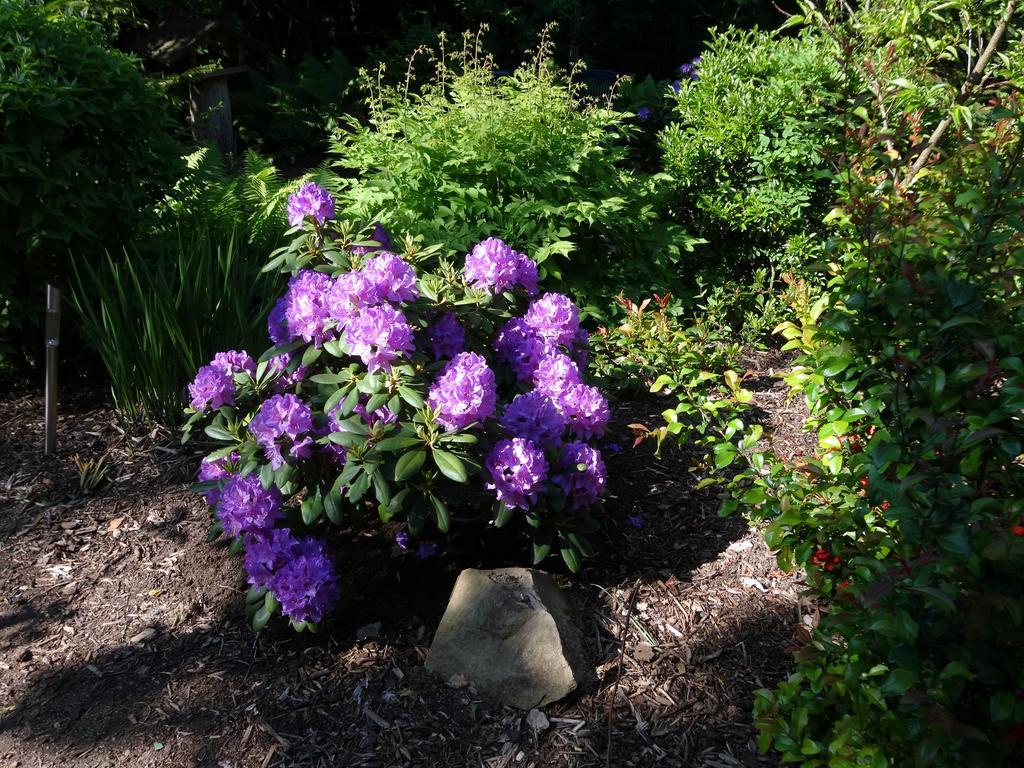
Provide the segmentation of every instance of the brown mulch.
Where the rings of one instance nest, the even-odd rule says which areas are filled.
[[[41,398],[33,391],[14,392],[0,403],[0,766],[485,766],[489,768],[557,766],[704,766],[711,768],[775,765],[774,757],[757,755],[751,718],[753,691],[779,682],[790,668],[790,651],[813,609],[800,601],[801,576],[780,571],[760,535],[738,518],[720,519],[714,490],[700,490],[693,455],[671,445],[655,460],[648,444],[633,450],[627,423],[656,423],[667,402],[651,398],[617,403],[611,438],[623,451],[606,453],[610,479],[605,530],[597,538],[599,553],[576,578],[548,560],[576,603],[594,660],[595,678],[567,700],[544,709],[550,725],[537,734],[525,722],[524,713],[483,702],[469,687],[455,688],[426,674],[421,663],[459,570],[523,562],[519,543],[469,528],[428,561],[401,554],[371,525],[346,530],[339,562],[345,597],[335,617],[313,637],[275,624],[257,638],[243,621],[244,582],[239,561],[205,539],[210,517],[203,501],[186,490],[199,456],[162,431],[132,436],[119,431],[99,391],[79,384],[62,391],[61,449],[56,457],[41,457]],[[793,444],[801,416],[756,360],[752,374],[766,430]],[[105,457],[106,482],[90,494],[80,487],[74,454],[81,462]],[[381,622],[377,638],[357,641],[357,629]],[[632,603],[624,654],[622,626]]]

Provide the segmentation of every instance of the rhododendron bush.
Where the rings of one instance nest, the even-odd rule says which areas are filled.
[[[573,572],[592,549],[585,536],[597,526],[591,513],[605,489],[605,466],[594,443],[603,433],[609,417],[608,403],[597,389],[584,381],[589,338],[569,297],[539,290],[537,264],[495,237],[477,244],[461,266],[444,262],[431,274],[416,269],[433,254],[410,245],[399,256],[380,225],[365,229],[335,221],[334,199],[316,184],[307,184],[289,199],[288,214],[294,240],[274,255],[266,268],[289,274],[287,287],[267,320],[271,348],[257,358],[244,351],[223,351],[199,371],[191,385],[186,440],[199,428],[222,445],[203,460],[196,490],[204,494],[216,518],[210,536],[229,536],[233,553],[243,552],[253,624],[258,630],[279,610],[297,629],[316,628],[339,597],[338,579],[327,533],[345,519],[372,516],[390,525],[402,550],[432,529],[448,532],[452,507],[481,510],[499,528],[519,516],[531,533],[535,564],[557,549]]]

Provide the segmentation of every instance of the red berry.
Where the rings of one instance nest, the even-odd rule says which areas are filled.
[[[1021,537],[1024,536],[1024,525],[1019,524],[1011,527],[1011,533],[1015,536]]]
[[[859,482],[861,486],[866,488],[868,485],[869,480],[867,475],[864,476],[859,479]]]
[[[890,507],[890,503],[887,501],[883,501],[880,507],[882,511],[888,510]]]

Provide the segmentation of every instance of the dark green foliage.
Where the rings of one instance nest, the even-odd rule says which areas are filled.
[[[42,315],[39,309],[45,281],[62,278],[67,251],[94,256],[125,243],[179,167],[180,148],[171,137],[172,124],[166,99],[129,57],[104,47],[101,32],[89,23],[22,0],[0,3],[0,236],[5,248],[5,267],[0,276],[0,323],[12,327],[2,334],[19,352],[39,341],[34,334]]]
[[[667,280],[682,251],[690,248],[694,240],[659,215],[661,178],[637,173],[625,167],[625,139],[631,129],[631,116],[592,102],[580,102],[567,74],[553,65],[547,43],[513,74],[495,78],[493,63],[468,36],[461,51],[438,62],[435,77],[415,95],[407,84],[395,87],[372,83],[369,127],[354,127],[339,136],[336,145],[340,167],[360,173],[361,181],[351,184],[341,197],[353,214],[365,220],[381,215],[395,233],[418,232],[428,242],[445,242],[452,254],[461,254],[486,236],[498,235],[539,262],[548,275],[592,296],[598,286],[659,285]]]
[[[766,538],[784,564],[806,567],[811,588],[830,607],[797,657],[797,672],[775,690],[757,692],[756,712],[762,748],[775,747],[787,761],[808,766],[936,766],[940,767],[1019,765],[1024,754],[1024,492],[1024,357],[1024,295],[1019,277],[1024,249],[1024,104],[1012,84],[1021,77],[1019,43],[994,56],[974,83],[963,87],[964,71],[949,62],[984,66],[976,32],[998,41],[999,6],[930,2],[874,4],[870,14],[809,17],[835,34],[871,89],[853,100],[836,220],[837,236],[828,254],[835,270],[825,297],[798,306],[798,320],[781,328],[791,347],[803,353],[787,380],[808,402],[820,449],[793,465],[763,452],[749,454],[750,468],[731,483],[735,496],[725,509],[741,508],[768,521]],[[932,148],[927,139],[947,114],[950,132]]]
[[[720,280],[727,274],[743,274],[753,266],[772,266],[780,270],[798,268],[810,261],[805,238],[822,230],[822,219],[834,199],[827,160],[836,153],[842,120],[836,107],[843,78],[835,45],[818,34],[805,34],[793,39],[765,32],[729,29],[714,34],[697,68],[697,81],[682,75],[678,95],[673,96],[675,119],[660,135],[665,170],[675,178],[672,212],[691,231],[710,242],[700,250],[706,254],[703,264],[710,279]],[[787,239],[802,233],[805,243],[798,253],[786,252]]]
[[[233,93],[232,109],[239,137],[249,147],[271,156],[278,164],[293,168],[297,165],[319,163],[328,151],[329,126],[334,117],[350,110],[354,92],[355,69],[344,55],[335,49],[322,59],[308,53],[293,67],[279,61],[274,63],[269,73],[253,71],[249,88]]]
[[[266,338],[265,319],[272,301],[273,282],[261,273],[262,261],[241,242],[199,230],[184,229],[179,233],[149,242],[146,254],[134,250],[93,260],[75,260],[73,302],[82,319],[86,338],[100,357],[110,377],[114,402],[120,418],[132,425],[148,421],[171,425],[180,421],[184,389],[197,368],[207,363],[215,352],[232,347],[262,349]]]

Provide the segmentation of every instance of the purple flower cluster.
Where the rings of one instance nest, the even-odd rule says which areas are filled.
[[[274,469],[280,468],[286,462],[282,447],[287,447],[289,455],[295,458],[308,458],[311,454],[313,440],[309,433],[313,430],[312,415],[309,407],[293,394],[277,394],[264,401],[259,410],[249,423],[249,429]]]
[[[550,347],[561,345],[571,347],[580,329],[579,312],[569,297],[556,293],[547,293],[532,302],[523,318],[527,326]]]
[[[221,492],[216,510],[216,515],[223,529],[228,536],[233,538],[243,534],[269,530],[278,518],[283,516],[281,494],[275,485],[265,490],[258,476],[253,474],[244,476],[236,475],[227,480]]]
[[[561,472],[553,477],[553,481],[560,485],[574,508],[584,508],[596,503],[603,494],[606,482],[606,469],[599,451],[584,442],[576,441],[565,444],[560,464]]]
[[[365,283],[365,294],[363,298],[365,304],[372,305],[386,302],[403,303],[413,301],[419,297],[419,291],[416,284],[416,273],[412,266],[396,255],[386,251],[366,262],[360,273]]]
[[[537,264],[527,256],[514,250],[498,238],[488,238],[475,246],[465,260],[464,274],[467,282],[476,288],[497,294],[519,286],[531,297],[537,292],[538,282],[538,271]]]
[[[610,417],[610,411],[606,400],[597,388],[584,383],[578,367],[569,357],[559,352],[544,356],[538,363],[532,380],[536,390],[548,396],[562,415],[570,431],[582,438],[587,439],[602,436]]]
[[[465,332],[454,312],[447,312],[439,318],[426,329],[427,340],[431,347],[435,360],[446,358],[451,359],[465,348]]]
[[[288,529],[276,529],[246,536],[245,566],[251,586],[268,588],[280,603],[282,612],[294,621],[319,623],[338,600],[339,592],[334,567],[323,542],[312,537],[294,538]]]
[[[499,359],[509,365],[520,381],[530,381],[537,367],[538,362],[546,351],[546,346],[527,324],[523,318],[513,318],[500,328],[493,342],[493,347]]]
[[[311,182],[303,185],[296,193],[289,196],[287,207],[288,222],[291,227],[301,227],[307,217],[313,219],[319,226],[329,219],[333,219],[335,215],[335,203],[333,197],[325,190],[315,183]]]
[[[543,451],[526,439],[517,437],[507,440],[502,440],[495,444],[484,462],[493,482],[487,486],[494,490],[498,499],[510,508],[528,509],[536,500],[549,471],[549,465]]]
[[[429,390],[428,402],[431,408],[437,411],[437,420],[448,431],[462,429],[474,423],[481,423],[493,414],[496,406],[496,383],[494,374],[482,356],[472,352],[462,352],[449,362]]]
[[[543,448],[554,446],[559,442],[566,425],[564,418],[552,400],[547,395],[535,390],[518,396],[506,407],[500,422],[505,431],[512,436],[526,439]]]
[[[342,315],[333,311],[337,305],[332,299],[333,280],[326,274],[307,269],[301,271],[290,280],[284,299],[284,316],[287,323],[288,335],[292,338],[300,337],[305,341],[320,345],[325,341],[333,338],[333,328],[337,322],[344,319]]]
[[[348,322],[345,334],[345,340],[349,348],[350,353],[360,358],[371,373],[381,369],[389,370],[395,360],[413,351],[413,331],[402,312],[388,304],[365,308]]]
[[[648,120],[650,116],[650,110],[648,106],[643,106],[638,109],[636,114],[639,120],[644,121]]]
[[[230,351],[217,353],[211,363],[199,369],[195,378],[188,388],[192,407],[201,412],[209,408],[215,410],[225,405],[233,405],[235,394],[234,374],[244,372],[254,375],[256,368],[254,360],[245,351]]]
[[[204,459],[201,463],[197,478],[199,482],[207,482],[227,479],[234,474],[230,467],[236,465],[240,457],[237,452],[232,452],[229,456],[225,456],[212,460]],[[221,487],[216,487],[208,490],[203,493],[210,507],[216,507],[221,495]]]
[[[544,356],[558,352],[561,347],[569,351],[586,363],[586,346],[589,341],[589,334],[580,326],[579,311],[568,297],[558,293],[547,293],[531,303],[523,317],[510,319],[499,331],[492,345],[500,359],[511,367],[520,381],[530,382],[539,367]]]

